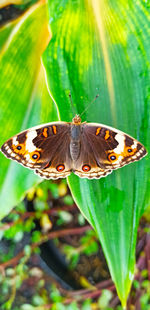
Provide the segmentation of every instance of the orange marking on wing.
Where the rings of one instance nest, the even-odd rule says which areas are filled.
[[[21,155],[27,154],[26,153],[25,143],[18,143],[18,145],[14,145],[12,144],[13,151],[18,154]]]
[[[106,141],[110,136],[109,130],[106,130],[105,137],[104,137]]]
[[[52,127],[53,129],[53,133],[56,134],[57,132],[56,126],[54,124]]]
[[[49,137],[48,136],[47,130],[49,129],[45,128],[44,128],[42,133],[45,138]]]
[[[124,151],[120,154],[124,157],[128,157],[134,155],[137,150],[137,148],[132,149],[131,147],[127,146],[125,146],[124,149]]]
[[[122,156],[124,158],[133,156],[136,152],[137,150],[137,148],[132,149],[131,147],[125,145],[124,150],[124,151],[119,154],[109,151],[105,153],[109,154],[107,156],[107,157],[109,161],[113,163],[114,162],[118,160],[119,156]]]
[[[47,169],[45,168],[50,167],[51,163],[49,162],[45,165],[44,169]]]
[[[34,152],[28,153],[30,155],[30,159],[33,161],[38,161],[38,160],[40,157],[40,152],[36,151],[32,151]]]
[[[108,154],[108,157],[107,157],[110,162],[114,162],[118,160],[119,154],[117,154],[113,152],[112,152]]]
[[[100,132],[101,128],[99,128],[101,127],[97,128],[96,133],[97,136]]]

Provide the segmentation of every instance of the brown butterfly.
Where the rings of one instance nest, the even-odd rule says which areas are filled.
[[[81,122],[81,119],[77,114],[70,123],[64,122],[54,122],[31,128],[22,132],[8,140],[2,145],[1,150],[6,157],[17,161],[21,164],[31,169],[35,169],[35,173],[46,179],[55,179],[67,177],[73,172],[80,177],[92,179],[104,177],[111,173],[113,169],[119,168],[125,165],[138,160],[145,156],[147,152],[143,145],[133,138],[118,130],[101,124]]]

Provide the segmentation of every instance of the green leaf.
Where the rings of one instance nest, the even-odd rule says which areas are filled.
[[[98,92],[100,97],[85,111],[82,121],[98,122],[113,126],[127,133],[142,142],[149,151],[150,149],[149,137],[150,119],[150,86],[149,37],[150,33],[149,6],[146,2],[139,1],[108,1],[60,0],[48,1],[52,39],[44,53],[43,60],[46,70],[49,89],[58,105],[60,117],[63,121],[70,121],[75,112],[81,114]],[[97,232],[105,254],[113,280],[116,286],[118,294],[123,306],[125,306],[134,275],[135,253],[137,230],[140,217],[150,201],[149,197],[150,181],[149,183],[150,168],[148,156],[140,161],[113,172],[110,176],[99,180],[93,180],[81,179],[73,175],[69,176],[69,183],[73,196],[81,211]],[[68,95],[71,90],[74,112],[71,106]]]
[[[45,78],[43,67],[41,63],[41,55],[50,37],[48,29],[46,10],[45,4],[38,3],[26,12],[19,20],[7,40],[4,40],[4,36],[0,37],[0,43],[3,43],[3,48],[0,57],[0,143],[1,146],[7,139],[25,129],[41,123],[50,121],[52,119],[57,119],[57,115],[55,107],[48,93]],[[20,165],[7,159],[0,153],[1,170],[0,173],[0,203],[1,207],[0,212],[0,218],[7,214],[24,196],[28,189],[41,180],[41,179],[34,175],[33,171],[30,171],[24,168]]]
[[[8,39],[8,36],[9,38],[11,32],[15,26],[16,24],[16,22],[12,22],[12,23],[7,24],[3,27],[0,28],[0,50],[1,52],[2,48]]]

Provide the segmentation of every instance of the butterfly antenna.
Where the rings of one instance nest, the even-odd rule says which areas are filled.
[[[80,115],[81,116],[87,111],[89,107],[99,96],[99,94],[97,94],[94,99],[90,102],[84,110]]]
[[[76,112],[72,101],[71,91],[69,94],[69,98],[71,103],[72,110],[75,116]]]

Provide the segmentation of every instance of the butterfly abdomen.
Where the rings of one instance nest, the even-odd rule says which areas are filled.
[[[80,138],[81,134],[81,127],[77,125],[71,125],[71,135],[70,150],[70,154],[73,161],[76,161],[78,158],[80,154],[81,140]]]

